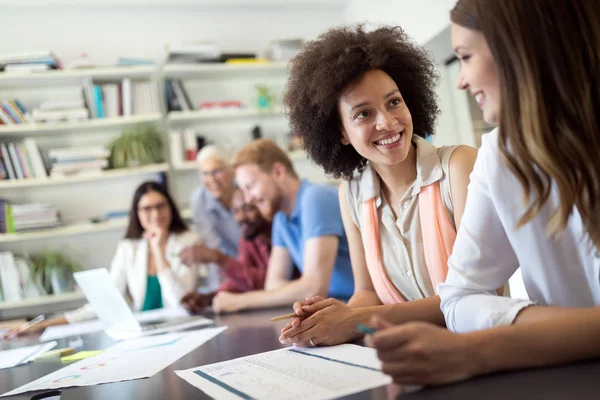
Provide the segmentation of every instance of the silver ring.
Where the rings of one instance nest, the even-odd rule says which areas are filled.
[[[312,338],[313,337],[309,338],[309,343],[310,343],[312,347],[317,347],[314,343],[312,339]]]

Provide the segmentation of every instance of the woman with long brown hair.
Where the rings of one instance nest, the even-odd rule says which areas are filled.
[[[462,334],[449,332],[425,323],[409,323],[395,328],[380,319],[373,323],[381,330],[366,340],[377,349],[385,371],[393,376],[396,382],[435,384],[451,382],[494,371],[545,366],[600,356],[600,115],[600,2],[584,0],[460,0],[451,13],[453,48],[462,66],[458,86],[475,97],[487,122],[499,127],[484,138],[471,178],[466,206],[449,265],[447,281],[439,286],[441,305],[449,329]],[[513,299],[494,296],[494,289],[506,281],[520,266],[530,300]]]

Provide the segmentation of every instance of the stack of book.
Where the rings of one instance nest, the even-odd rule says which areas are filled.
[[[33,109],[31,113],[31,119],[33,122],[44,123],[67,122],[87,120],[89,117],[89,113],[81,99],[60,99],[58,100],[51,100],[45,101],[39,105],[39,107]]]
[[[129,78],[125,78],[120,81],[112,82],[95,82],[88,80],[84,83],[83,90],[83,97],[91,118],[105,118],[122,116],[143,115],[160,112],[160,106],[158,100],[157,93],[151,81],[133,81]]]
[[[40,203],[22,204],[12,204],[0,198],[0,233],[11,233],[52,228],[54,228],[60,225],[59,213],[57,209],[49,205]]]
[[[61,69],[62,65],[56,56],[51,51],[39,51],[39,52],[4,54],[0,55],[0,70],[6,72],[34,72],[55,69]]]
[[[29,112],[25,106],[21,102],[16,99],[6,100],[0,102],[0,125],[9,125],[20,124],[24,123],[29,122],[30,118]]]
[[[268,46],[266,51],[266,55],[269,60],[277,62],[283,62],[291,60],[299,51],[303,45],[303,39],[287,39],[285,40],[276,40],[271,42]]]
[[[108,160],[110,151],[101,146],[87,146],[85,147],[76,147],[53,149],[49,151],[49,157],[51,161],[51,172],[50,176],[54,178],[62,178],[74,175],[90,174],[94,175],[98,174],[104,169],[108,167]]]
[[[21,143],[0,143],[0,179],[25,179],[29,178],[46,179],[48,176],[42,157],[37,144],[33,138],[27,138]]]
[[[172,44],[168,45],[167,63],[183,63],[188,64],[201,63],[222,62],[221,58],[221,52],[218,46],[213,42],[184,42]]]
[[[0,252],[0,301],[12,302],[13,301],[18,301],[25,298],[35,298],[47,294],[41,285],[37,284],[32,272],[32,265],[31,260],[27,257],[22,257],[16,256],[10,251]]]

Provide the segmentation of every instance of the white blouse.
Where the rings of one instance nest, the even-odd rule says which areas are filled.
[[[600,253],[588,240],[578,211],[574,209],[564,232],[554,237],[547,237],[546,229],[553,212],[559,204],[558,193],[554,190],[539,214],[529,223],[517,230],[516,223],[526,209],[523,202],[523,193],[520,184],[503,160],[498,147],[498,130],[483,136],[482,142],[470,181],[466,206],[449,265],[449,272],[446,282],[438,286],[442,309],[449,330],[464,332],[511,324],[520,310],[532,304],[571,307],[589,307],[600,305]],[[495,296],[495,289],[504,285],[519,266],[522,272],[524,284],[531,301]]]
[[[382,195],[380,178],[374,169],[368,163],[363,171],[345,185],[351,218],[356,226],[361,230],[362,214],[362,203],[375,196],[380,224],[380,246],[383,264],[390,279],[401,294],[409,301],[435,296],[434,290],[426,263],[423,242],[428,239],[422,237],[418,196],[422,187],[439,181],[442,200],[452,225],[454,226],[454,211],[449,174],[449,161],[456,146],[436,148],[424,139],[414,134],[413,139],[416,146],[416,163],[417,177],[400,200],[400,215],[395,216],[391,206],[384,195]]]
[[[118,243],[116,253],[112,261],[110,273],[120,292],[130,300],[133,311],[140,311],[144,303],[146,294],[148,257],[149,247],[148,241],[143,239],[136,240],[124,239]],[[181,234],[170,234],[166,246],[166,259],[171,266],[157,274],[161,289],[163,304],[164,308],[180,308],[180,300],[187,293],[195,289],[198,276],[197,268],[191,268],[183,264],[177,255],[184,247],[201,242],[201,237],[196,233],[188,231]],[[65,318],[71,323],[78,322],[95,318],[95,314],[90,304],[79,309],[65,313]]]

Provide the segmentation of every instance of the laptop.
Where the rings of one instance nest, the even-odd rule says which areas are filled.
[[[94,310],[102,325],[104,331],[114,340],[120,340],[169,332],[205,325],[212,324],[213,320],[203,317],[189,317],[161,322],[150,322],[142,325],[135,317],[126,301],[119,291],[108,271],[103,268],[73,273],[74,277],[79,287]]]

